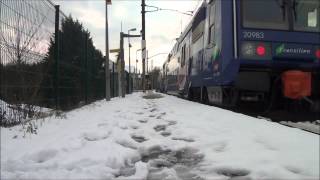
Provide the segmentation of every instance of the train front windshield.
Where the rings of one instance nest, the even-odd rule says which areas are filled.
[[[277,30],[302,31],[309,32],[320,32],[320,0],[242,0],[242,23],[244,28],[270,29]]]

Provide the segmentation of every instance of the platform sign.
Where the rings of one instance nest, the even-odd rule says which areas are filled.
[[[111,48],[110,53],[119,53],[120,51],[120,49],[112,49]]]
[[[147,41],[143,40],[141,42],[141,46],[142,54],[141,52],[142,58],[142,59],[146,59],[146,42]]]

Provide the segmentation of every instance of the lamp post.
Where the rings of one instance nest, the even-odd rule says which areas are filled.
[[[132,91],[131,82],[131,60],[130,56],[131,58],[130,50],[132,46],[131,47],[130,40],[130,31],[136,31],[136,28],[131,28],[133,29],[129,29],[128,32],[128,39],[129,53],[129,86],[128,84],[129,88],[129,93],[133,92]]]
[[[105,49],[106,53],[105,60],[105,76],[106,84],[105,95],[106,101],[110,101],[110,79],[109,62],[109,45],[108,28],[108,5],[112,4],[111,3],[111,0],[106,0],[106,5],[105,3],[106,9],[106,20],[105,24],[106,28],[106,39],[105,45],[106,43]]]

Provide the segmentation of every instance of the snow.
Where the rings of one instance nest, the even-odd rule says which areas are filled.
[[[36,135],[28,133],[20,125],[12,128],[1,128],[1,179],[124,179],[171,179],[280,179],[319,179],[319,135],[288,127],[262,119],[258,119],[221,109],[192,102],[166,95],[146,95],[153,98],[142,98],[143,93],[135,93],[124,98],[114,98],[110,102],[100,101],[64,114],[62,117],[50,117],[35,121],[38,127]]]
[[[26,122],[29,120],[34,117],[39,117],[48,116],[54,111],[51,109],[37,106],[33,105],[23,104],[10,104],[0,99],[0,124],[8,125],[12,125],[17,124],[22,122],[19,121],[23,120]],[[29,117],[29,112],[33,112],[33,117]],[[23,117],[27,117],[26,119]]]

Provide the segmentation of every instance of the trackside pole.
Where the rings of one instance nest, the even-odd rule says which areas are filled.
[[[142,41],[141,45],[142,53],[142,81],[143,91],[144,93],[146,89],[145,74],[145,68],[146,52],[146,48],[145,31],[145,0],[142,0],[142,5],[141,3],[142,9],[142,28],[141,32],[142,36]]]
[[[105,80],[106,78],[105,87],[105,97],[106,101],[110,101],[110,79],[109,62],[109,45],[108,28],[108,5],[111,4],[111,0],[106,0],[106,31],[106,45],[105,52],[106,50],[105,63]]]

